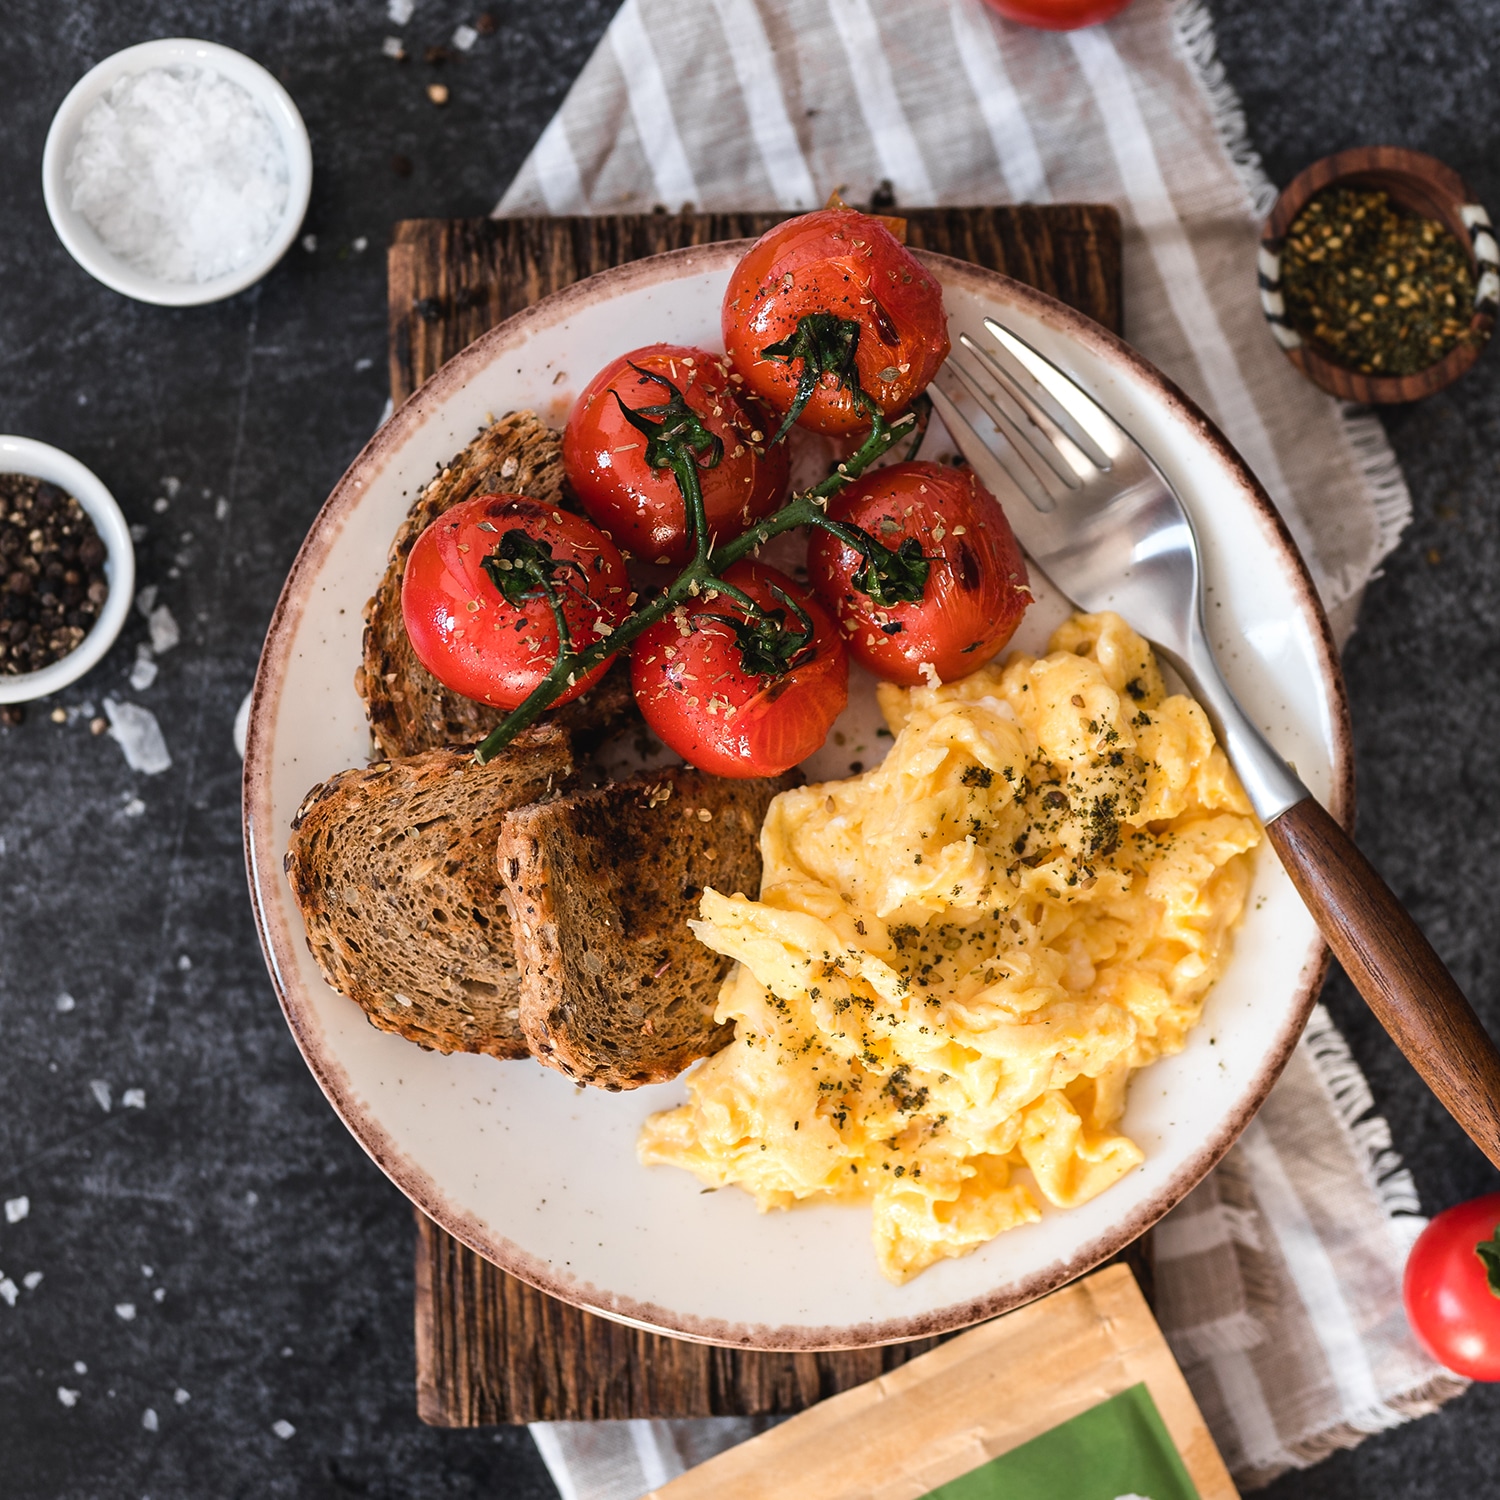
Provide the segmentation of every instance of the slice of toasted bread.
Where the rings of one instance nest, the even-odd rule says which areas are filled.
[[[342,772],[310,791],[295,819],[284,867],[306,925],[308,945],[331,986],[361,1005],[374,1025],[441,1052],[479,1052],[502,1058],[525,1057],[528,1047],[518,1019],[519,977],[494,851],[502,820],[510,809],[548,796],[574,769],[566,731],[549,725],[532,728],[483,767],[462,750],[438,749]]]
[[[566,502],[560,436],[529,411],[512,412],[485,430],[421,491],[392,542],[384,575],[366,609],[362,664],[356,675],[356,687],[365,704],[372,734],[380,755],[391,760],[442,746],[473,746],[498,723],[504,714],[448,689],[420,664],[411,648],[402,618],[400,590],[408,554],[423,530],[452,505],[486,493],[515,493],[562,507]],[[584,750],[635,712],[626,671],[617,665],[587,694],[547,716],[567,727]]]
[[[504,819],[498,845],[499,863],[521,975],[520,1022],[536,1058],[582,1082],[618,1091],[667,1080],[728,1042],[733,1027],[714,1023],[717,995],[731,962],[699,943],[687,925],[707,884],[727,893],[758,893],[761,871],[758,836],[770,799],[795,779],[727,780],[682,767],[516,809]]]

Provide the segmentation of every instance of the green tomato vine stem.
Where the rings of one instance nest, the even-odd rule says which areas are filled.
[[[558,658],[540,683],[473,751],[479,765],[490,760],[580,680],[681,606],[722,593],[755,610],[754,602],[721,580],[720,574],[777,536],[803,526],[819,526],[859,553],[865,563],[855,582],[880,604],[921,597],[927,574],[927,561],[906,551],[894,552],[858,528],[828,518],[827,503],[912,430],[920,440],[925,413],[909,412],[889,422],[874,402],[866,399],[872,427],[859,449],[822,482],[793,497],[777,511],[720,546],[709,535],[699,475],[699,455],[690,436],[660,430],[673,420],[665,406],[643,410],[662,415],[662,422],[651,425],[641,413],[620,405],[637,429],[651,433],[682,494],[693,558],[668,587],[588,645],[576,649],[552,574],[545,563],[532,563],[530,575],[552,610],[559,637]],[[673,390],[677,403],[682,397],[662,376],[650,377]],[[718,453],[709,453],[709,468],[717,461]]]

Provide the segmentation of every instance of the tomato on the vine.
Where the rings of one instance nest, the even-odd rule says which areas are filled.
[[[632,687],[646,723],[665,744],[700,769],[726,777],[746,778],[781,774],[817,750],[848,699],[848,659],[835,624],[820,604],[794,580],[766,565],[740,561],[725,572],[722,579],[758,605],[758,620],[740,601],[708,584],[702,597],[673,612],[638,638],[631,659]]]
[[[847,327],[858,330],[852,362],[860,387],[888,418],[902,412],[927,385],[951,349],[939,283],[879,219],[847,208],[827,208],[789,220],[761,237],[733,271],[722,307],[722,331],[729,358],[755,395],[783,416],[793,409],[803,377],[814,376],[814,386],[798,419],[805,426],[824,433],[845,434],[867,430],[872,423],[837,370],[848,355]],[[823,321],[805,324],[817,314]]]
[[[723,356],[688,346],[657,344],[620,356],[595,375],[575,402],[563,434],[565,474],[590,517],[626,549],[647,562],[686,564],[692,557],[684,499],[671,469],[651,467],[646,458],[647,441],[621,409],[621,403],[634,411],[662,406],[672,396],[669,387],[638,372],[646,371],[670,381],[706,432],[723,446],[717,462],[708,467],[700,454],[697,471],[710,535],[725,542],[777,507],[787,487],[788,459],[784,446],[767,447],[769,416],[742,392],[743,383]]]
[[[1418,1237],[1408,1257],[1403,1283],[1403,1298],[1409,1322],[1421,1342],[1440,1363],[1459,1374],[1480,1381],[1500,1381],[1500,1193],[1492,1193],[1440,1212]]]
[[[597,644],[626,615],[632,595],[624,563],[614,543],[588,520],[525,497],[492,493],[455,504],[424,530],[412,548],[403,574],[402,613],[409,639],[420,662],[451,690],[503,709],[517,708],[547,675],[558,659],[559,638],[555,617],[539,580],[551,580],[576,650]],[[609,666],[607,660],[566,687],[554,701],[565,704],[593,685]]]
[[[1024,559],[1001,506],[969,469],[916,461],[892,465],[867,474],[840,493],[828,508],[829,518],[859,528],[892,552],[924,555],[929,565],[923,596],[917,603],[882,602],[860,587],[865,559],[854,549],[825,530],[814,530],[809,549],[809,578],[818,594],[835,610],[852,655],[878,676],[907,686],[924,683],[923,664],[930,665],[944,681],[964,676],[982,666],[1011,639],[1031,599]]]

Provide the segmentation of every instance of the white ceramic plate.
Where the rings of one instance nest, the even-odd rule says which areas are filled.
[[[762,1216],[739,1190],[705,1194],[686,1172],[637,1164],[634,1139],[645,1116],[684,1097],[681,1082],[618,1095],[583,1089],[533,1063],[431,1054],[367,1024],[361,1010],[323,983],[281,868],[291,818],[312,784],[367,757],[368,735],[351,679],[360,656],[361,609],[382,572],[389,542],[417,489],[493,414],[528,405],[559,425],[579,387],[616,354],[659,339],[718,347],[720,293],[744,245],[711,245],[637,262],[568,289],[501,325],[454,359],[385,424],[334,491],[295,561],[271,627],[255,688],[246,761],[245,826],[251,886],[266,956],[292,1030],[332,1104],[377,1163],[433,1220],[494,1262],[552,1294],[620,1320],[714,1342],[781,1348],[848,1347],[926,1335],[1005,1310],[1064,1282],[1128,1243],[1189,1191],[1246,1126],[1299,1036],[1325,965],[1322,941],[1279,865],[1262,850],[1234,955],[1185,1051],[1136,1076],[1123,1129],[1145,1149],[1146,1164],[1089,1204],[1003,1235],[966,1258],[941,1263],[899,1288],[877,1273],[865,1207],[814,1205]],[[1347,715],[1335,654],[1307,574],[1265,495],[1203,415],[1128,348],[1069,309],[1004,278],[957,261],[928,256],[943,285],[954,341],[992,311],[1074,377],[1147,446],[1191,510],[1205,554],[1210,630],[1230,685],[1315,793],[1340,817],[1350,809]],[[1066,608],[1053,596],[1033,608],[1015,644],[1036,651]],[[843,747],[827,746],[810,770],[843,775],[847,758],[875,759],[857,723]]]

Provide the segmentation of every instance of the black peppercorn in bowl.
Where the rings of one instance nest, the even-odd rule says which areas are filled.
[[[1263,228],[1258,265],[1261,303],[1273,334],[1291,362],[1321,388],[1343,399],[1379,405],[1417,400],[1449,385],[1472,366],[1490,337],[1500,302],[1500,254],[1488,214],[1453,170],[1431,156],[1402,148],[1379,146],[1346,150],[1319,160],[1297,175],[1280,195]]]
[[[103,483],[84,464],[50,445],[22,437],[0,435],[0,638],[6,650],[0,661],[0,704],[20,703],[47,696],[77,680],[101,660],[120,633],[129,612],[134,591],[135,563],[131,534],[119,506]],[[33,669],[16,670],[34,661],[42,663]]]

